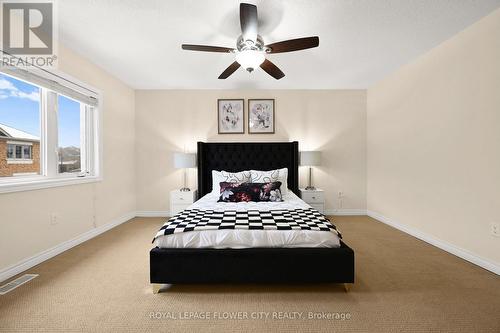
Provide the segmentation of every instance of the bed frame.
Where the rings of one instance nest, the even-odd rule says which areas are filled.
[[[217,283],[344,283],[346,292],[354,281],[354,251],[341,241],[340,248],[263,248],[231,249],[153,248],[150,252],[150,279],[154,293],[158,293],[162,284]],[[198,189],[200,197],[212,191],[212,170],[223,170],[234,172],[253,169],[262,170],[269,170],[288,167],[288,188],[298,195],[298,173],[299,157],[298,142],[248,143],[208,143],[198,142]]]

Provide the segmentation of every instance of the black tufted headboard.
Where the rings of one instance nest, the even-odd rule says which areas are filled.
[[[282,168],[288,168],[288,188],[299,196],[298,183],[298,165],[299,161],[298,142],[293,142],[279,142],[265,143],[257,142],[235,143],[210,143],[198,142],[197,148],[198,172],[198,189],[200,197],[212,191],[212,170],[235,172],[246,170],[270,170]]]

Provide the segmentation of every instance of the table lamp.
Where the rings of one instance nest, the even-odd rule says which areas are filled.
[[[303,151],[300,155],[300,164],[303,166],[308,166],[309,168],[309,179],[308,186],[304,189],[309,190],[313,190],[317,189],[312,185],[312,166],[316,166],[321,165],[321,152],[319,151]]]
[[[186,191],[190,191],[190,188],[187,187],[187,168],[191,168],[196,167],[196,154],[192,153],[184,153],[176,152],[178,153],[174,153],[174,167],[177,169],[184,169],[184,186],[179,190],[184,192]]]

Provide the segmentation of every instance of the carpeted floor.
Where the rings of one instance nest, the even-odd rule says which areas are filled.
[[[25,331],[70,332],[74,331],[107,332],[161,331],[168,332],[267,332],[427,332],[431,331],[454,332],[500,332],[500,277],[367,217],[335,217],[335,222],[342,231],[346,242],[356,251],[356,283],[348,294],[344,292],[342,286],[333,284],[284,286],[265,285],[173,286],[159,294],[153,296],[148,280],[148,252],[153,234],[163,221],[158,218],[137,218],[27,271],[40,274],[38,278],[0,298],[0,331]],[[240,319],[227,319],[233,312],[239,312]],[[316,314],[316,318],[309,318],[310,313]],[[198,318],[205,315],[210,318]]]

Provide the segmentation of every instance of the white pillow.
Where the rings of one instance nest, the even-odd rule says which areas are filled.
[[[250,171],[244,171],[233,173],[225,171],[220,171],[212,170],[212,193],[220,194],[220,183],[222,182],[239,183],[250,182]]]
[[[283,196],[287,194],[287,190],[288,184],[287,185],[288,170],[286,167],[281,169],[272,170],[268,171],[250,170],[251,180],[250,178],[251,183],[266,183],[271,182],[280,181],[282,184],[280,189]]]

